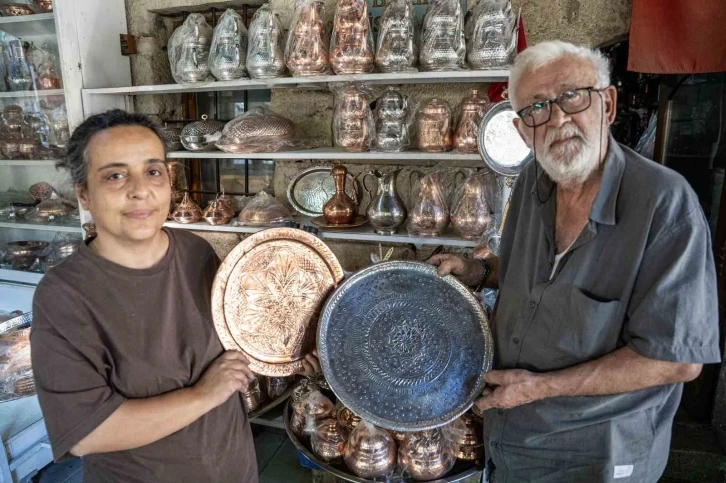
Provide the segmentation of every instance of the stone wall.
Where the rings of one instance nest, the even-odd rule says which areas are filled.
[[[513,0],[515,9],[522,8],[529,44],[548,39],[560,39],[592,45],[597,45],[628,32],[629,26],[630,0]],[[129,32],[137,37],[138,55],[131,57],[132,76],[135,85],[157,84],[173,82],[170,74],[165,46],[173,30],[172,21],[167,17],[160,15],[208,6],[242,5],[245,1],[211,2],[188,0],[127,0],[127,13]],[[274,111],[290,118],[299,126],[306,137],[317,139],[324,144],[332,145],[332,123],[334,104],[333,95],[328,91],[295,90],[273,90],[271,106]],[[448,101],[454,108],[474,87],[486,92],[487,84],[444,84],[438,85],[409,85],[402,88],[416,103],[435,96]],[[136,110],[161,119],[181,118],[181,95],[137,96],[134,101]],[[374,244],[331,243],[346,269],[353,270],[365,265],[371,252],[379,248]],[[311,162],[291,161],[277,161],[274,182],[275,193],[281,199],[285,199],[286,186],[296,173],[310,166]],[[207,236],[222,257],[239,241],[238,235],[214,234]],[[285,26],[291,21],[295,0],[270,0],[271,7],[279,13]],[[411,257],[418,259],[426,259],[426,250],[398,246],[395,258]],[[331,22],[336,0],[326,0],[327,19]],[[369,170],[372,166],[349,165],[354,173]],[[252,5],[259,4],[259,0],[245,2]],[[448,167],[443,163],[437,167]]]

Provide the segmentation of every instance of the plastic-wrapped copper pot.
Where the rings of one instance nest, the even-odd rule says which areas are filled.
[[[352,433],[345,446],[344,459],[347,466],[353,473],[362,478],[377,478],[391,474],[396,467],[396,445],[389,433],[385,430],[378,428],[362,420]]]
[[[442,429],[434,429],[408,434],[399,447],[398,462],[403,471],[419,481],[435,480],[443,476],[452,469],[456,461],[455,446]]]
[[[463,69],[466,53],[466,48],[464,32],[462,4],[457,0],[431,0],[423,20],[420,52],[419,58],[421,69],[427,71],[436,71],[459,70]]]
[[[331,461],[341,458],[344,454],[345,444],[348,438],[349,431],[344,427],[335,419],[325,419],[317,425],[311,437],[311,444],[313,452],[319,457],[325,461]]]
[[[292,405],[293,411],[290,422],[291,428],[295,434],[302,438],[308,438],[319,423],[326,419],[332,418],[335,413],[335,408],[333,404],[330,400],[317,390],[313,390],[303,396]]]
[[[249,75],[253,78],[271,78],[283,76],[285,72],[285,63],[283,29],[279,19],[268,4],[264,4],[254,14],[249,30],[249,39],[246,63]]]
[[[324,16],[324,9],[323,2],[319,0],[297,0],[295,16],[291,24],[288,39],[285,50],[285,63],[293,76],[301,76],[322,75],[329,71],[329,58],[327,36],[323,20]]]
[[[209,70],[216,79],[225,81],[238,79],[247,76],[246,61],[248,43],[248,34],[245,22],[239,14],[230,8],[225,11],[214,30],[208,61]]]
[[[441,100],[434,98],[427,102],[420,111],[417,122],[418,138],[418,146],[421,151],[434,153],[441,152],[445,152],[451,150],[452,140],[451,129],[451,111],[447,103]]]
[[[491,104],[486,96],[482,97],[478,95],[478,90],[474,89],[471,96],[462,101],[460,107],[459,121],[454,134],[453,141],[453,145],[454,149],[461,153],[476,154],[478,150],[477,138],[479,129],[479,125]]]
[[[450,215],[443,186],[446,173],[441,171],[424,176],[414,191],[407,224],[409,234],[420,237],[439,237],[447,227],[450,221]]]
[[[336,105],[333,124],[333,132],[335,145],[349,152],[364,152],[370,149],[375,133],[375,123],[370,105],[368,92],[351,83],[336,93]]]
[[[367,0],[338,0],[334,21],[330,50],[330,63],[333,70],[336,74],[355,74],[372,72],[374,67],[374,58],[372,32],[368,16]]]
[[[260,387],[259,380],[256,378],[249,382],[248,389],[242,393],[242,397],[248,412],[251,412],[258,408],[260,404],[264,399]]]
[[[389,432],[394,440],[398,443],[401,443],[405,438],[408,434],[409,433],[396,431],[391,430]]]
[[[475,461],[484,457],[483,429],[482,420],[473,414],[467,413],[451,424],[451,431],[452,439],[456,446],[456,455],[457,459],[468,461]]]
[[[229,207],[218,200],[211,200],[209,203],[203,214],[205,221],[211,225],[224,225],[229,223],[235,214],[230,212]]]
[[[375,63],[382,72],[413,72],[417,70],[415,67],[418,61],[418,53],[415,35],[415,22],[411,0],[393,0],[386,3],[384,11],[380,18],[379,31],[376,47]]]
[[[451,212],[451,224],[458,235],[466,240],[479,240],[487,229],[492,220],[490,205],[488,199],[492,197],[497,185],[495,176],[490,172],[484,171],[473,175],[466,179],[462,185],[458,188]]]
[[[176,208],[172,214],[172,218],[176,221],[183,224],[194,223],[201,221],[203,217],[200,207],[190,199],[188,192],[185,192],[182,200],[176,207]]]

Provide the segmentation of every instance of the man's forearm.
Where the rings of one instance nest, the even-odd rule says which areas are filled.
[[[187,426],[212,409],[212,404],[191,388],[184,388],[151,398],[127,400],[108,418],[78,444],[72,448],[71,453],[77,456],[83,456],[89,454],[134,449],[157,441]]]
[[[545,397],[570,396],[590,396],[626,393],[654,386],[691,381],[700,374],[702,364],[686,364],[654,360],[639,355],[629,347],[623,347],[603,357],[562,370],[538,375]]]

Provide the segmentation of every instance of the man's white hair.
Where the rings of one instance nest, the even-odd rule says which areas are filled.
[[[518,55],[510,71],[508,93],[515,111],[525,106],[515,106],[515,94],[518,83],[522,76],[548,64],[566,58],[575,58],[585,60],[591,65],[596,77],[594,88],[602,89],[610,85],[610,72],[608,60],[601,52],[584,46],[580,46],[561,41],[546,41],[527,48]]]

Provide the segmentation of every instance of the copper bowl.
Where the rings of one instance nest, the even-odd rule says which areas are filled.
[[[447,437],[441,429],[432,429],[408,434],[399,447],[398,463],[405,473],[409,474],[418,481],[425,481],[438,479],[450,471],[456,463],[455,446]]]
[[[347,466],[353,473],[362,478],[374,478],[386,476],[392,473],[396,465],[396,445],[389,433],[366,422],[362,421],[353,432],[345,446],[344,459]]]
[[[319,423],[311,437],[311,444],[313,452],[319,457],[325,461],[330,461],[341,458],[344,454],[345,444],[348,438],[349,432],[344,426],[334,419],[326,419]]]
[[[6,243],[6,247],[10,256],[17,259],[30,258],[39,257],[48,245],[48,242],[38,241],[19,241],[17,242]]]

